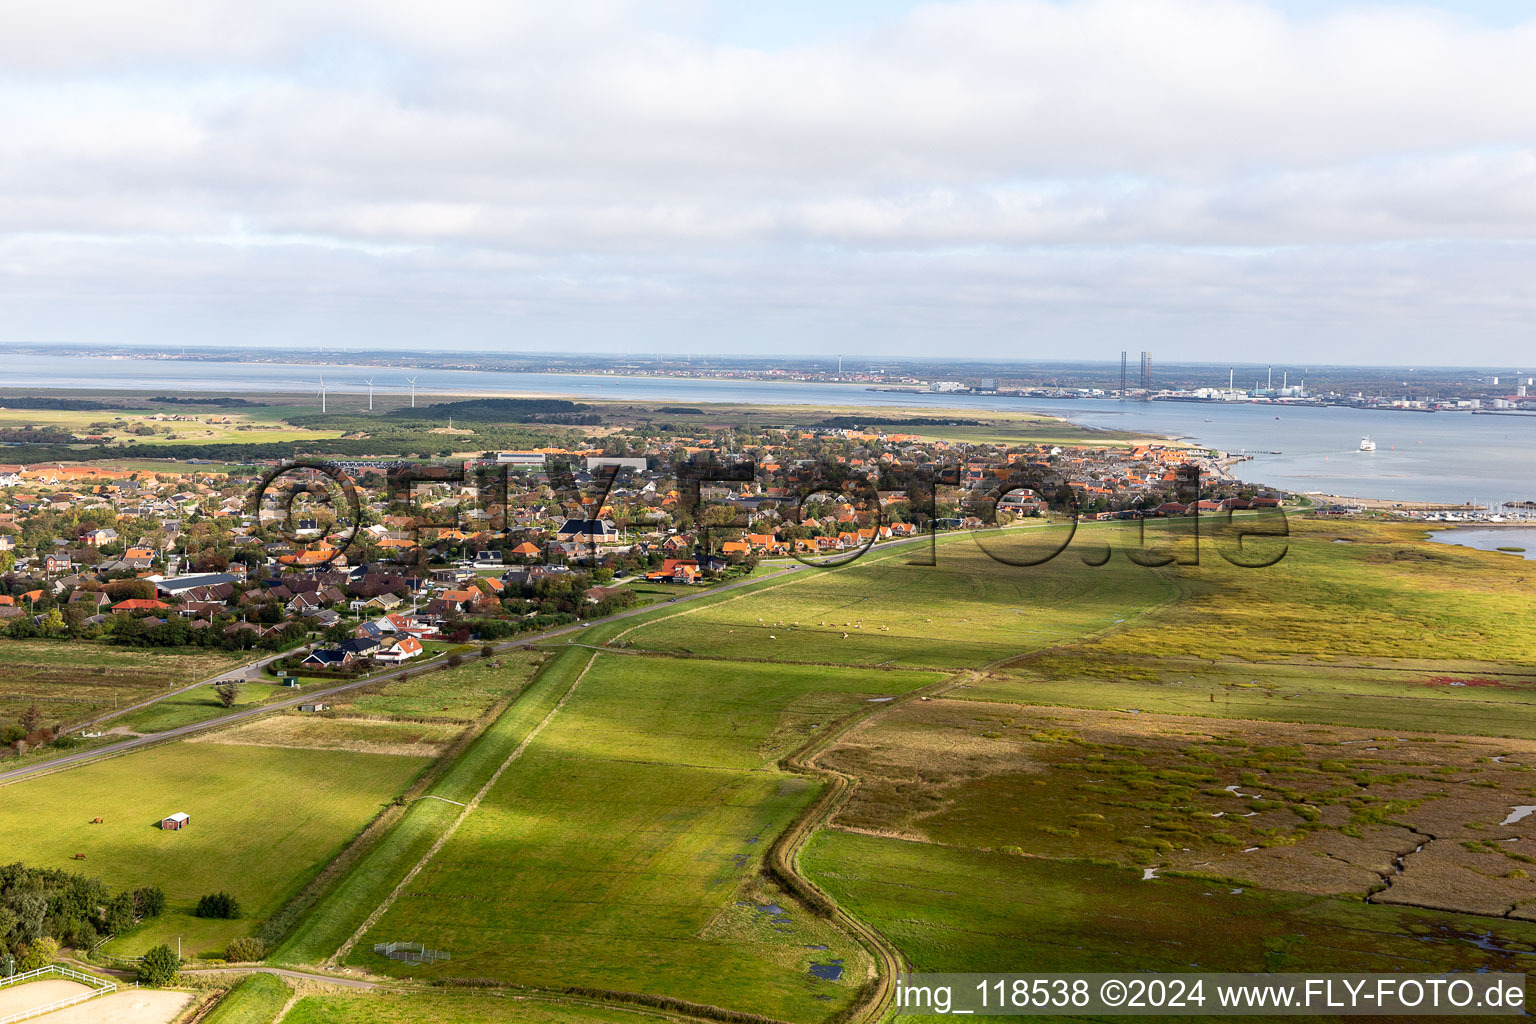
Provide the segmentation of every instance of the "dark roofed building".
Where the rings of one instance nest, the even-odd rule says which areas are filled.
[[[556,540],[562,542],[616,542],[619,538],[619,532],[611,521],[599,519],[566,519],[555,535]]]

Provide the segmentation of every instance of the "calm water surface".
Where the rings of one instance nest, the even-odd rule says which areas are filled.
[[[1517,555],[1527,560],[1536,560],[1536,526],[1501,526],[1497,527],[1462,527],[1430,533],[1430,538],[1433,542],[1464,546],[1487,551],[1495,551],[1502,547],[1524,548],[1524,552],[1509,552],[1513,556]]]
[[[484,395],[543,395],[602,400],[704,403],[969,409],[981,413],[1006,410],[1048,411],[1089,427],[1180,436],[1225,451],[1253,455],[1233,472],[1240,478],[1295,490],[1403,500],[1491,503],[1536,499],[1536,418],[1458,413],[1404,413],[1335,408],[1280,408],[1241,404],[1012,399],[998,396],[872,392],[855,385],[422,369],[358,365],[309,365],[50,356],[11,360],[1,384],[12,387],[92,388],[237,394],[254,392],[315,393],[323,371],[333,410],[366,408],[367,378],[373,377],[378,394],[409,392],[407,376],[416,376],[418,392]],[[1374,453],[1358,452],[1359,439],[1367,434],[1378,443]]]

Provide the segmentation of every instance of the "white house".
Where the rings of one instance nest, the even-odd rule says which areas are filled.
[[[406,636],[397,639],[385,641],[379,650],[373,654],[374,661],[390,664],[397,664],[421,655],[424,651],[423,645],[416,637]]]

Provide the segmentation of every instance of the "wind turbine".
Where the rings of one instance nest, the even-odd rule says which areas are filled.
[[[416,377],[406,378],[411,387],[411,408],[416,408],[416,401],[415,386],[417,379]]]
[[[373,390],[374,378],[366,378],[365,381],[369,388],[369,403],[368,407],[369,411],[373,411]]]
[[[322,405],[322,414],[326,413],[326,388],[322,373],[320,376],[318,384],[319,391],[318,392]]]

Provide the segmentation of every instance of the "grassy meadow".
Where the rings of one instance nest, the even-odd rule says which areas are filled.
[[[1504,713],[1521,714],[1530,674],[1515,662],[1486,663],[1478,636],[1512,586],[1449,610],[1416,596],[1424,575],[1469,595],[1488,594],[1487,575],[1509,565],[1477,554],[1446,559],[1398,526],[1357,527],[1354,544],[1335,544],[1340,526],[1296,522],[1280,565],[1246,570],[1219,558],[1220,534],[1206,534],[1200,564],[1149,569],[1124,557],[1136,538],[1122,527],[1083,526],[1061,557],[1034,568],[1003,565],[963,536],[942,540],[936,566],[912,565],[914,548],[877,552],[841,569],[813,570],[701,605],[657,613],[604,634],[617,652],[600,654],[567,702],[367,935],[369,941],[410,938],[453,951],[456,960],[433,968],[388,966],[355,949],[351,963],[413,976],[470,976],[668,993],[740,1009],[708,941],[758,923],[734,895],[765,884],[754,875],[756,847],[805,803],[733,772],[758,771],[862,703],[950,677],[955,698],[872,717],[864,731],[943,705],[967,718],[965,742],[953,747],[933,721],[918,721],[909,737],[881,733],[866,764],[826,755],[822,762],[865,780],[839,821],[878,833],[913,834],[923,842],[859,835],[858,841],[924,851],[1013,847],[1060,865],[1095,856],[1091,818],[1123,804],[1121,827],[1172,836],[1167,811],[1205,819],[1192,849],[1210,857],[1167,869],[1219,873],[1242,847],[1279,852],[1236,887],[1274,900],[1309,869],[1288,851],[1321,821],[1346,847],[1311,853],[1355,860],[1333,874],[1366,892],[1409,834],[1398,804],[1451,814],[1472,840],[1530,788],[1518,771],[1489,769],[1497,744],[1475,756],[1447,744],[1442,763],[1391,737],[1361,753],[1340,744],[1370,741],[1371,735],[1289,737],[1311,753],[1290,761],[1211,741],[1203,717],[1445,730],[1494,735]],[[982,720],[1026,713],[1048,721],[1047,704],[1120,709],[1126,692],[1157,694],[1128,708],[1175,713],[1168,729],[1192,735],[1167,752],[1137,740],[1151,725],[1132,722],[1102,743],[1110,758],[1152,769],[1113,792],[1078,786],[1102,761],[1044,771],[1054,813],[1020,841],[1006,821],[1036,810],[1031,747],[1084,754],[1064,725],[1035,722],[1043,738],[998,739],[1014,726]],[[1453,878],[1451,902],[1525,901],[1519,862],[1481,859],[1481,848],[1418,872],[1419,892]],[[814,1014],[802,985],[765,967],[788,965],[773,936],[728,973],[753,980],[754,1010],[798,1020]],[[1352,588],[1387,590],[1386,617],[1399,638],[1456,623],[1460,640],[1437,634],[1440,648],[1408,660],[1394,637],[1349,620],[1334,630],[1341,644],[1297,642],[1304,621],[1320,628],[1359,611]],[[986,537],[992,550],[1023,557],[1057,544],[1065,531],[1046,526]],[[1097,859],[1138,866],[1161,857],[1167,843],[1117,843],[1123,834],[1103,841]],[[859,819],[884,788],[915,820]],[[1266,803],[1256,817],[1223,786],[1248,783],[1257,770]],[[1436,803],[1450,772],[1471,797]],[[830,890],[835,882],[809,850],[802,865]],[[1278,628],[1263,611],[1271,587],[1281,594]],[[1190,549],[1176,527],[1151,543]],[[1291,632],[1284,658],[1270,639],[1277,628]],[[793,906],[779,928],[800,926]],[[1498,885],[1465,881],[1492,872]],[[1240,660],[1240,649],[1274,656]],[[488,909],[464,914],[466,898]]]
[[[77,722],[213,676],[249,658],[249,654],[195,649],[128,649],[97,641],[19,640],[5,639],[6,672],[0,682],[0,723],[11,723],[34,702],[43,710],[47,724]]]
[[[172,695],[147,706],[112,719],[109,726],[141,733],[156,733],[217,717],[230,711],[217,698],[212,684]],[[298,691],[277,684],[261,683],[244,683],[240,688],[233,709],[238,710],[262,704],[276,696],[293,695]]]
[[[623,642],[636,648],[726,658],[884,667],[953,669],[974,668],[1113,628],[1175,596],[1176,591],[1158,572],[1118,558],[1099,568],[1084,564],[1075,546],[1040,566],[1005,565],[979,546],[1016,561],[1036,558],[1066,542],[1067,530],[1053,527],[1022,529],[977,540],[964,534],[940,539],[934,565],[912,564],[924,555],[920,544],[873,551],[842,568],[803,570],[800,576],[744,597],[657,619],[623,634]],[[1087,546],[1108,532],[1083,529],[1073,541]]]
[[[273,1024],[292,994],[292,990],[282,978],[267,974],[253,974],[240,979],[209,1015],[203,1019],[203,1024]]]
[[[112,950],[129,955],[181,933],[188,952],[221,950],[226,939],[249,932],[320,868],[424,767],[423,759],[328,751],[181,743],[151,749],[12,784],[0,791],[0,833],[6,837],[6,856],[33,866],[77,870],[98,878],[114,889],[157,884],[168,894],[168,912],[114,943]],[[189,915],[200,895],[226,890],[240,899],[246,917],[233,921],[202,921]],[[177,810],[189,813],[192,823],[181,831],[160,831],[157,822]]]
[[[565,702],[368,934],[349,962],[390,973],[424,977],[482,976],[528,985],[570,985],[671,995],[683,999],[807,1021],[826,1015],[823,994],[845,1003],[852,988],[811,978],[808,965],[819,956],[842,958],[853,985],[862,980],[869,962],[856,944],[797,906],[778,910],[789,899],[756,875],[770,840],[817,791],[815,782],[775,769],[774,761],[820,728],[869,702],[936,681],[938,674],[687,660],[584,652],[588,664],[563,694]],[[387,963],[363,947],[373,942],[407,938],[453,952],[453,961],[428,968]]]
[[[1423,971],[1494,969],[1522,972],[1536,940],[1536,927],[1528,923],[1376,905],[1306,894],[1274,892],[1207,878],[1171,877],[1144,883],[1138,871],[1100,864],[1035,858],[832,831],[818,834],[802,855],[804,865],[846,908],[890,937],[919,971]]]
[[[1536,577],[1536,565],[1504,555],[1424,541],[1424,528],[1407,523],[1322,521],[1292,518],[1285,557],[1270,567],[1244,569],[1204,551],[1199,565],[1164,569],[1183,591],[1180,600],[1080,651],[1093,656],[1234,658],[1255,662],[1287,661],[1346,662],[1355,659],[1464,660],[1521,663],[1536,643],[1536,620],[1525,614]]]
[[[190,738],[188,742],[279,747],[302,749],[323,749],[434,758],[442,754],[463,731],[463,726],[453,722],[431,721],[408,721],[334,716],[334,712],[312,713],[290,710],[283,713],[260,717],[241,725]]]
[[[580,636],[350,693],[325,715],[288,715],[7,787],[0,829],[27,863],[81,869],[115,885],[157,883],[171,895],[173,913],[114,944],[125,953],[180,934],[194,951],[217,951],[312,880],[314,898],[270,958],[281,965],[327,964],[425,982],[465,979],[502,988],[300,994],[287,1023],[615,1020],[654,1010],[564,1001],[549,994],[566,987],[667,997],[809,1024],[849,1011],[878,962],[848,931],[798,903],[763,871],[767,849],[799,815],[814,826],[797,868],[922,970],[1521,970],[1536,945],[1536,815],[1504,826],[1513,806],[1536,803],[1536,685],[1527,562],[1424,541],[1417,526],[1292,519],[1279,564],[1245,570],[1220,557],[1232,542],[1214,527],[1202,535],[1199,563],[1148,568],[1129,559],[1137,533],[1119,524],[1084,524],[1058,558],[1030,567],[997,561],[1035,558],[1067,538],[1059,524],[940,538],[932,566],[920,544],[875,551],[842,568],[816,568],[581,631]],[[251,916],[238,922],[199,922],[184,913],[199,894],[220,887],[237,892]],[[418,941],[453,957],[430,967],[389,961],[371,952],[382,941]],[[196,691],[131,721],[161,727],[201,713],[208,695]],[[1186,524],[1153,524],[1150,546],[1193,553]],[[787,754],[824,747],[814,763],[855,785],[786,769]],[[410,791],[326,876],[320,872],[387,803]],[[152,823],[175,809],[193,815],[187,832],[159,833]],[[808,968],[839,959],[843,977],[821,981]],[[277,998],[242,986],[230,1006]]]
[[[283,1019],[285,1024],[482,1024],[486,1022],[514,1020],[521,1024],[633,1024],[655,1018],[655,1013],[644,1013],[618,1006],[604,1006],[570,1000],[554,1000],[499,992],[421,991],[407,993],[363,994],[340,992],[306,995],[297,1002]]]
[[[1344,724],[1398,731],[1431,731],[1479,736],[1529,737],[1536,728],[1536,674],[1515,663],[1374,661],[1352,664],[1295,662],[1255,663],[1232,659],[1098,657],[1067,650],[1028,656],[957,688],[951,695],[965,699],[1150,712],[1206,717],[1329,725]]]
[[[1536,643],[1536,625],[1522,612],[1536,575],[1530,564],[1499,554],[1425,542],[1421,527],[1390,523],[1324,522],[1294,519],[1284,559],[1270,567],[1244,570],[1218,557],[1202,557],[1199,565],[1160,569],[1181,596],[1090,639],[1026,655],[955,692],[956,697],[1261,720],[1428,730],[1492,736],[1525,736],[1536,723],[1536,675],[1525,653]]]
[[[340,437],[339,432],[296,427],[281,420],[282,410],[267,409],[228,411],[205,407],[192,410],[113,409],[89,410],[0,409],[0,427],[17,428],[28,426],[59,428],[80,436],[98,435],[107,437],[110,442],[141,445],[203,443],[259,444],[277,441],[326,440]],[[143,427],[155,428],[157,433],[141,435],[133,431]],[[182,417],[172,421],[168,416]]]
[[[380,906],[456,820],[463,805],[490,780],[495,771],[578,675],[590,654],[574,648],[537,662],[531,657],[495,667],[500,658],[433,674],[431,680],[446,696],[487,686],[487,673],[505,672],[504,684],[519,698],[476,736],[471,744],[409,806],[397,822],[330,886],[271,955],[275,962],[298,964],[323,962],[335,956],[364,926],[371,912]]]
[[[451,721],[468,721],[480,718],[499,702],[519,692],[542,662],[546,655],[534,651],[512,650],[498,653],[493,659],[472,659],[459,668],[361,688],[337,696],[331,703],[338,713],[397,718]]]

